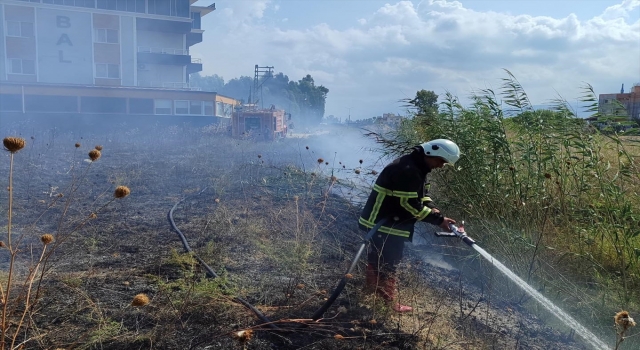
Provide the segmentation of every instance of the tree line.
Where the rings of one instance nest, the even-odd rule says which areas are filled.
[[[276,74],[267,73],[260,77],[258,90],[254,89],[254,79],[248,76],[242,76],[225,82],[224,78],[216,74],[205,76],[195,73],[190,76],[191,84],[205,91],[215,92],[241,101],[245,103],[255,103],[262,108],[268,108],[274,105],[279,109],[283,109],[292,115],[292,119],[302,124],[318,124],[324,115],[326,99],[329,89],[321,85],[316,85],[312,76],[308,74],[298,81],[290,80],[288,76],[281,72]]]

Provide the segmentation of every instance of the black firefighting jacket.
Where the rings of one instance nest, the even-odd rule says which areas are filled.
[[[379,232],[405,237],[411,240],[413,235],[414,226],[417,221],[423,221],[439,226],[445,218],[440,214],[432,211],[435,206],[428,196],[426,182],[427,175],[431,170],[425,161],[423,149],[419,146],[414,148],[413,152],[396,159],[382,170],[366,203],[359,219],[359,227],[364,230],[372,228],[381,218],[390,217],[389,221],[379,228]]]

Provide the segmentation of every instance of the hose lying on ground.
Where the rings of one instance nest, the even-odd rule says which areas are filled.
[[[363,241],[350,266],[343,276],[338,285],[330,297],[321,308],[320,308],[313,314],[312,318],[314,321],[322,318],[324,314],[328,309],[335,301],[338,297],[346,285],[348,279],[350,279],[351,274],[354,269],[368,242],[383,224],[388,221],[388,218],[383,218],[368,232]]]
[[[179,204],[189,197],[184,197],[173,206],[168,213],[168,219],[172,227],[176,232],[182,242],[184,249],[187,253],[191,253],[194,257],[206,271],[206,275],[210,278],[217,278],[218,276],[212,268],[196,254],[193,251],[189,245],[184,235],[177,227],[173,218],[173,213]],[[251,311],[263,322],[272,328],[279,329],[269,319],[252,305],[240,297],[234,297],[232,300],[241,304]],[[207,188],[206,187],[196,195],[198,195],[204,192]]]

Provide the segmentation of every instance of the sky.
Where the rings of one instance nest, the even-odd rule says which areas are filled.
[[[203,59],[203,75],[217,74],[227,80],[241,76],[253,76],[255,65],[270,66],[295,81],[310,73],[316,84],[329,88],[325,114],[340,118],[363,119],[389,113],[406,114],[401,99],[412,98],[419,89],[433,90],[441,96],[446,92],[458,96],[464,104],[472,93],[485,88],[499,90],[506,69],[512,72],[527,92],[533,105],[542,105],[559,96],[575,105],[585,83],[591,84],[597,93],[618,93],[624,83],[626,92],[640,80],[640,0],[433,0],[409,1],[342,0],[215,0],[217,10],[203,17],[204,41],[191,48],[191,56]],[[212,0],[200,0],[195,5],[208,5]]]

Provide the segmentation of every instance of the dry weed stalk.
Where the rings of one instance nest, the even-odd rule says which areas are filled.
[[[92,163],[100,158],[101,154],[99,150],[95,149],[89,152],[91,162],[81,177],[74,177],[68,188],[68,195],[60,217],[56,234],[44,234],[39,238],[43,246],[39,257],[29,268],[23,284],[24,288],[17,292],[13,291],[17,274],[16,269],[17,254],[24,250],[21,244],[24,233],[16,238],[13,237],[12,227],[13,207],[13,197],[14,155],[26,145],[25,139],[15,137],[5,137],[3,141],[4,149],[10,153],[9,181],[8,190],[8,216],[6,241],[0,241],[0,248],[6,248],[9,253],[9,265],[6,283],[0,284],[0,297],[2,304],[2,314],[0,324],[0,350],[19,348],[24,348],[26,343],[36,339],[29,336],[29,329],[33,328],[31,314],[40,297],[42,283],[47,267],[47,262],[53,251],[69,236],[83,227],[88,221],[97,217],[97,213],[115,200],[126,197],[131,193],[127,186],[119,186],[114,193],[114,197],[99,209],[94,211],[67,233],[63,226],[63,221],[71,206],[72,200],[78,188],[80,180],[85,177]],[[54,203],[64,197],[61,192],[54,198]],[[33,228],[42,217],[44,213],[33,222]],[[75,147],[81,147],[78,142]],[[53,206],[49,205],[45,211]],[[18,337],[25,337],[19,341]]]

